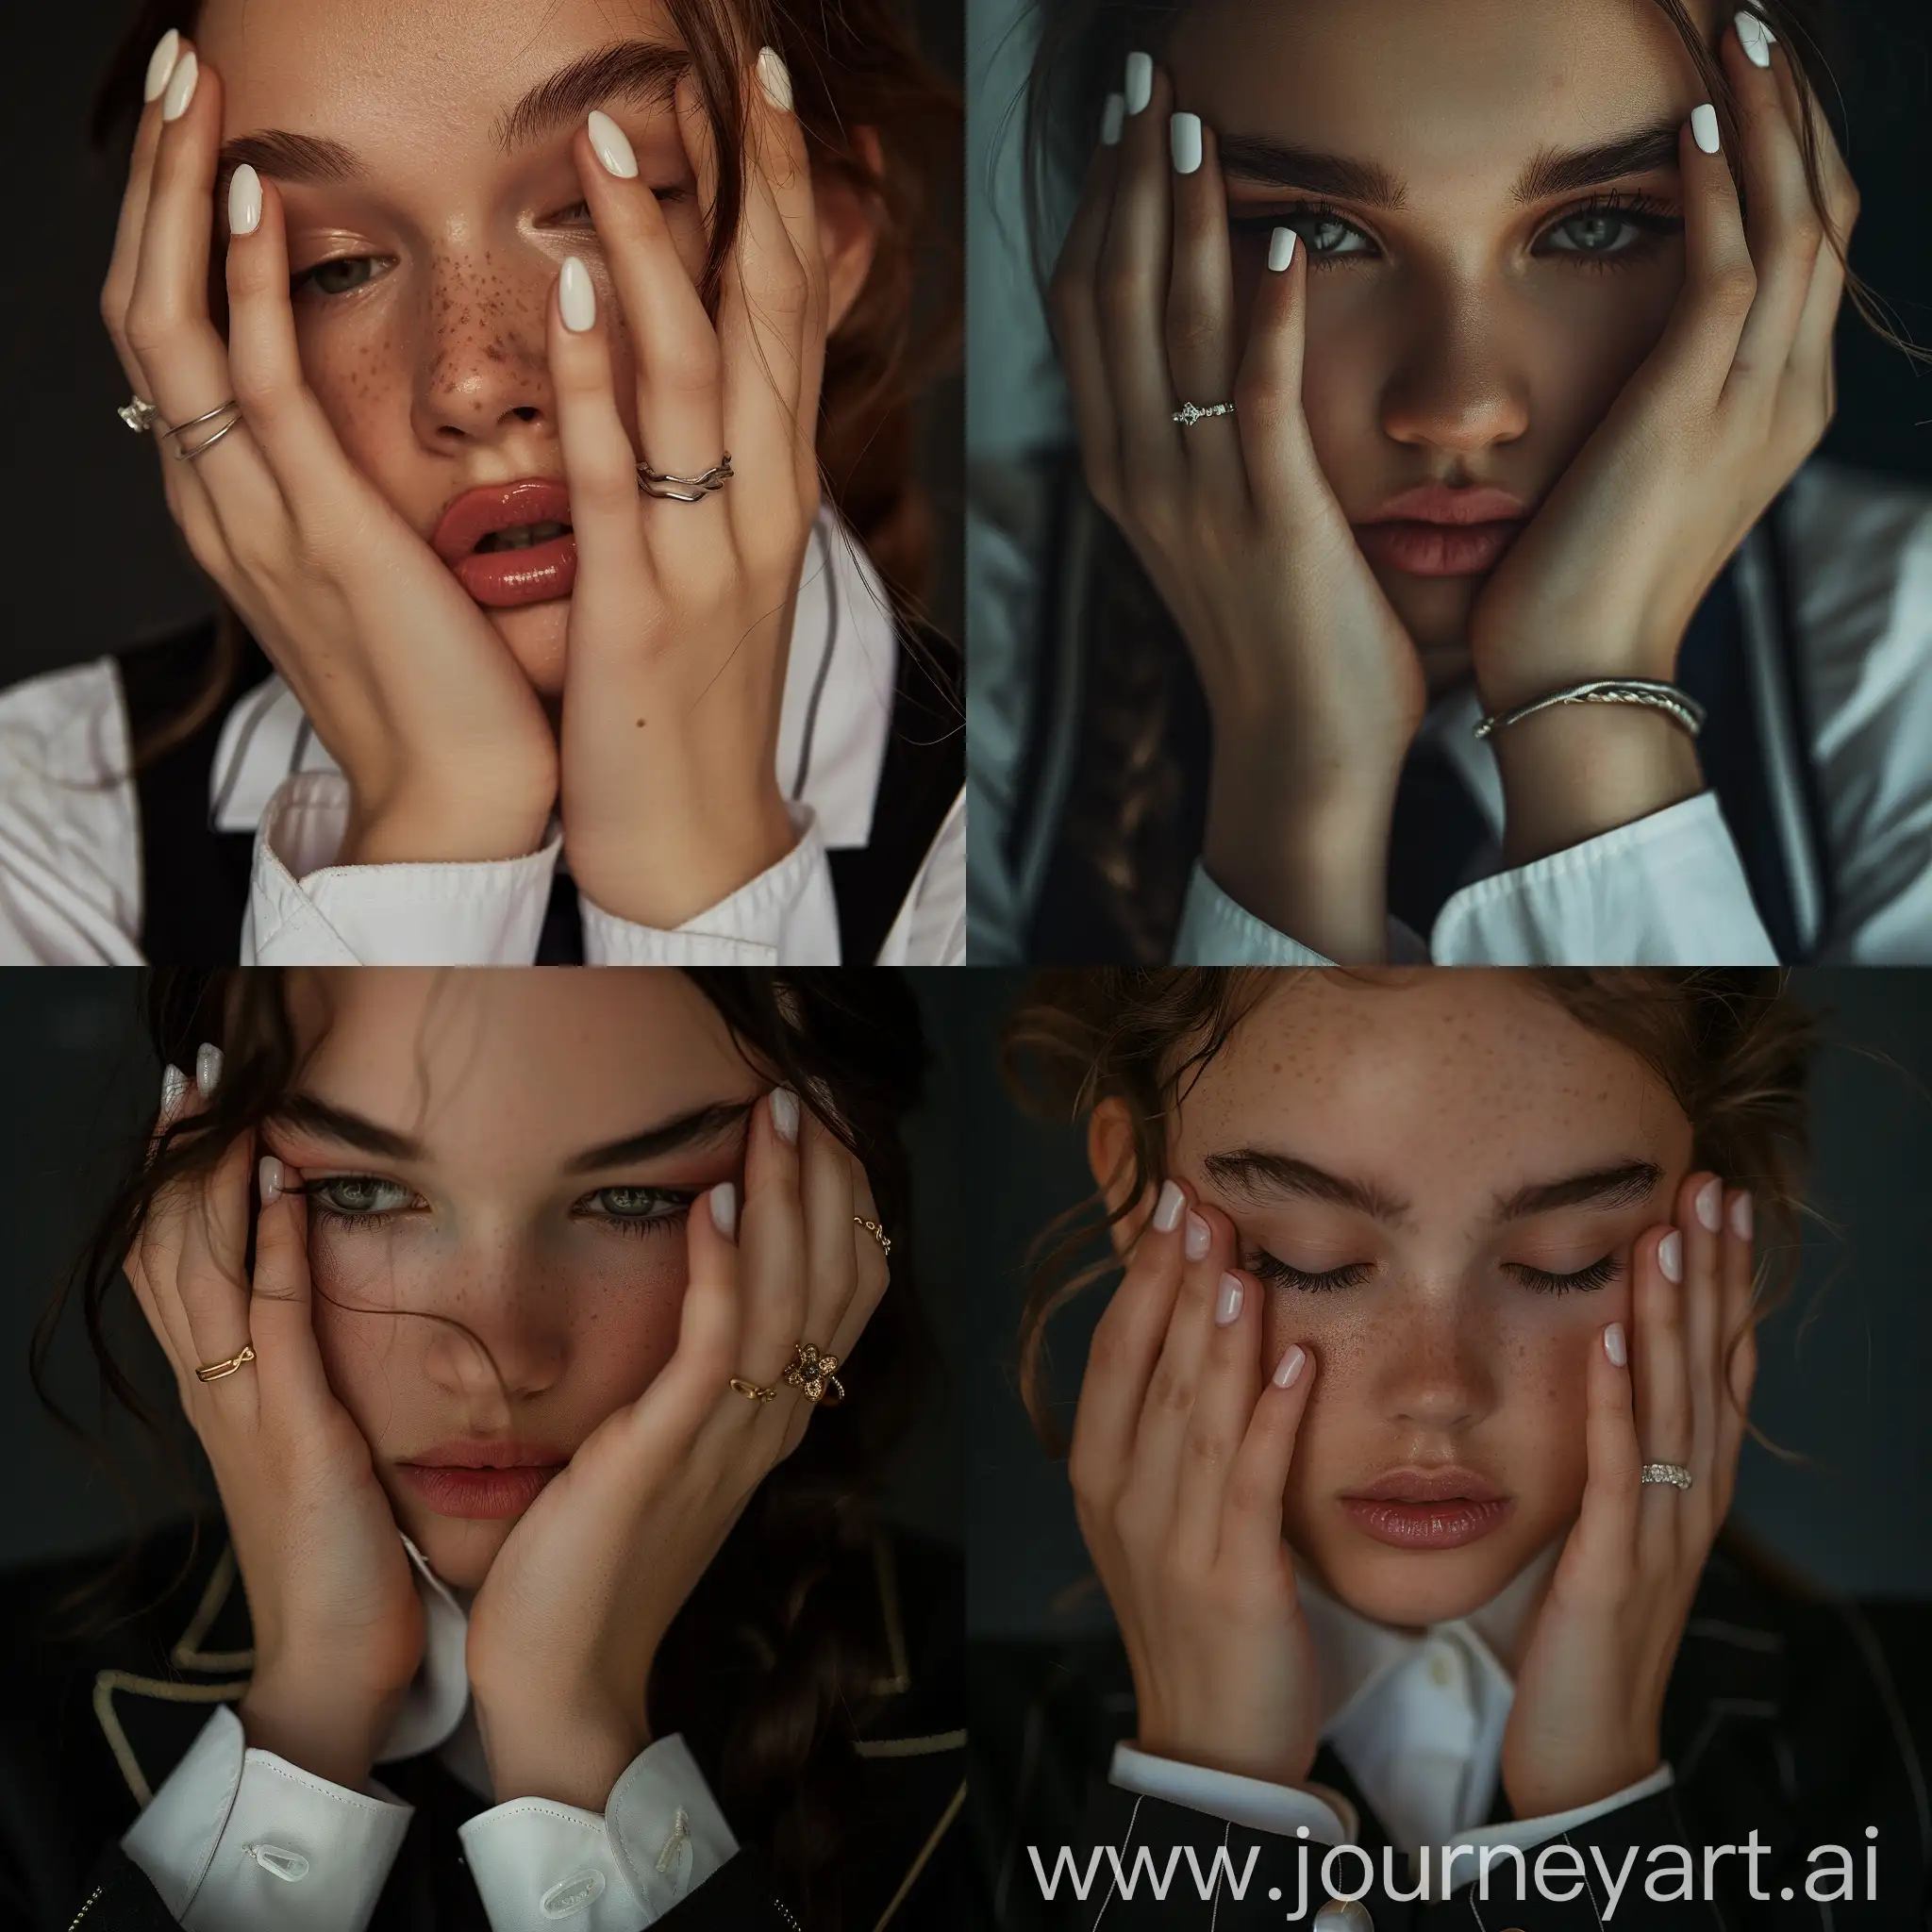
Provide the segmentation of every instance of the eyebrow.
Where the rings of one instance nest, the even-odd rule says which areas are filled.
[[[671,96],[691,58],[683,48],[660,42],[626,39],[584,54],[534,86],[497,117],[491,134],[499,152],[511,156],[561,127],[573,127],[593,108],[612,99],[626,99],[641,107],[655,107]],[[224,179],[244,162],[280,181],[334,184],[365,181],[369,173],[358,150],[339,140],[271,128],[244,134],[223,144],[217,176]]]
[[[578,1174],[642,1161],[691,1147],[710,1145],[725,1138],[750,1112],[753,1102],[710,1103],[571,1158],[563,1166],[566,1173]],[[275,1108],[274,1118],[291,1129],[304,1130],[371,1155],[403,1161],[424,1158],[422,1142],[349,1109],[300,1092],[286,1097]]]
[[[1551,1182],[1529,1185],[1497,1205],[1496,1217],[1499,1221],[1512,1221],[1565,1208],[1583,1206],[1610,1209],[1638,1205],[1652,1198],[1662,1177],[1660,1169],[1648,1161],[1632,1161]]]
[[[1377,162],[1294,145],[1263,137],[1229,135],[1219,143],[1223,174],[1264,186],[1301,188],[1324,196],[1384,209],[1399,209],[1407,200],[1407,186]],[[1665,122],[1574,150],[1544,150],[1532,158],[1512,192],[1512,200],[1524,205],[1605,184],[1634,175],[1679,169],[1679,134],[1675,122]]]

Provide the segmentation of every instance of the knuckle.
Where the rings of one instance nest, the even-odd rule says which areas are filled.
[[[1713,307],[1725,316],[1747,314],[1757,296],[1759,282],[1755,269],[1747,260],[1727,263],[1713,271],[1707,285],[1707,297]]]
[[[1149,1387],[1148,1401],[1151,1407],[1158,1411],[1180,1415],[1191,1414],[1194,1400],[1194,1389],[1191,1377],[1169,1366],[1158,1368]]]
[[[1207,1470],[1213,1471],[1224,1467],[1229,1458],[1229,1446],[1215,1429],[1197,1425],[1190,1428],[1184,1439],[1184,1451],[1191,1459]]]

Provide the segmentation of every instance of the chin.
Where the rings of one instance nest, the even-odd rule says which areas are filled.
[[[563,691],[567,654],[567,637],[572,603],[568,597],[507,608],[486,609],[485,614],[538,693],[545,699],[560,699]]]
[[[437,1577],[453,1589],[474,1591],[480,1587],[517,1520],[469,1521],[431,1516],[406,1529]]]
[[[1472,613],[1486,578],[1420,578],[1402,574],[1377,572],[1377,581],[1418,651],[1431,697],[1466,676],[1469,665],[1468,639]]]
[[[1487,1538],[1457,1549],[1425,1551],[1394,1550],[1364,1537],[1350,1536],[1345,1543],[1310,1551],[1315,1573],[1328,1592],[1363,1616],[1391,1626],[1417,1627],[1466,1617],[1504,1591],[1537,1553],[1517,1536]]]

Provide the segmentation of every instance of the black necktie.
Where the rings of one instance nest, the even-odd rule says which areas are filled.
[[[1426,943],[1442,905],[1465,883],[1476,856],[1491,840],[1490,829],[1464,781],[1438,742],[1425,739],[1414,744],[1401,773],[1391,826],[1388,869],[1389,910]]]
[[[580,965],[585,962],[578,896],[573,880],[560,862],[555,872],[535,960],[538,965]]]

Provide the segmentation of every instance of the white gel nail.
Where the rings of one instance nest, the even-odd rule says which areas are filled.
[[[275,1156],[262,1156],[258,1164],[258,1191],[262,1207],[266,1208],[281,1197],[285,1184],[285,1175],[282,1163]]]
[[[1658,1265],[1666,1279],[1674,1284],[1682,1281],[1682,1238],[1678,1230],[1673,1229],[1658,1242],[1657,1251]]]
[[[1108,92],[1104,103],[1100,139],[1101,144],[1108,146],[1117,145],[1121,138],[1125,109],[1124,98],[1120,92]]]
[[[1191,112],[1177,111],[1172,115],[1170,126],[1172,158],[1175,172],[1186,176],[1199,171],[1203,160],[1203,132],[1200,118]]]
[[[1291,265],[1298,238],[1297,231],[1288,226],[1277,226],[1272,231],[1268,258],[1268,268],[1274,273],[1283,273]]]
[[[1243,1290],[1239,1278],[1231,1274],[1224,1274],[1221,1279],[1215,1315],[1217,1325],[1228,1326],[1238,1319],[1242,1303]]]
[[[1748,1192],[1740,1194],[1732,1204],[1730,1218],[1732,1230],[1740,1241],[1750,1241],[1753,1233],[1753,1208],[1752,1198]]]
[[[1208,1223],[1198,1215],[1191,1213],[1187,1218],[1184,1239],[1184,1254],[1189,1260],[1198,1260],[1206,1257],[1211,1244],[1211,1231]]]
[[[191,48],[181,57],[167,85],[162,110],[164,122],[175,122],[185,112],[193,96],[198,77],[198,61],[195,52]]]
[[[1614,1323],[1607,1325],[1604,1331],[1604,1346],[1607,1357],[1614,1366],[1622,1368],[1627,1365],[1627,1353],[1623,1324]]]
[[[1277,1387],[1284,1389],[1291,1387],[1299,1377],[1306,1360],[1305,1351],[1298,1345],[1292,1345],[1285,1354],[1274,1374],[1273,1380]]]
[[[596,319],[596,299],[594,288],[586,267],[581,258],[572,256],[565,258],[559,280],[559,309],[566,327],[575,333],[585,333],[593,326]]]
[[[1698,1192],[1693,1205],[1699,1221],[1706,1229],[1712,1232],[1720,1231],[1722,1224],[1722,1182],[1714,1177]]]
[[[1179,1187],[1171,1180],[1164,1182],[1152,1218],[1154,1227],[1159,1232],[1172,1232],[1179,1222],[1185,1198]]]
[[[180,49],[180,33],[172,28],[161,37],[152,54],[146,72],[143,88],[143,100],[151,104],[162,94],[173,73]]]
[[[178,1114],[188,1090],[188,1076],[182,1070],[170,1063],[164,1067],[158,1127],[164,1127],[172,1124]]]
[[[711,1218],[714,1225],[726,1239],[735,1240],[738,1223],[738,1205],[735,1185],[729,1182],[723,1182],[716,1185],[710,1191],[709,1199]]]
[[[766,46],[761,49],[757,61],[757,73],[761,90],[771,106],[781,111],[791,112],[793,103],[792,88],[786,62],[775,49]]]
[[[1748,58],[1761,70],[1771,66],[1771,49],[1774,37],[1766,24],[1756,15],[1747,11],[1740,11],[1736,16],[1736,28],[1740,44]]]
[[[1133,51],[1126,58],[1124,82],[1125,108],[1128,115],[1137,114],[1147,107],[1152,95],[1153,65],[1150,55]]]
[[[614,120],[600,110],[591,110],[588,117],[588,132],[592,147],[605,170],[616,178],[636,179],[639,170],[633,147],[624,130]]]
[[[204,1042],[198,1048],[195,1077],[197,1088],[202,1098],[206,1099],[212,1096],[219,1083],[224,1064],[224,1056],[221,1050],[212,1044]]]
[[[259,225],[264,208],[259,175],[250,164],[242,163],[236,170],[231,179],[228,207],[229,228],[233,235],[253,234]]]
[[[1719,120],[1714,107],[1705,103],[1693,109],[1690,124],[1694,141],[1701,151],[1707,155],[1717,155],[1721,150],[1721,135]]]
[[[782,1140],[791,1144],[797,1143],[800,1121],[800,1104],[796,1094],[786,1087],[773,1089],[770,1098],[770,1107],[774,1126]]]

